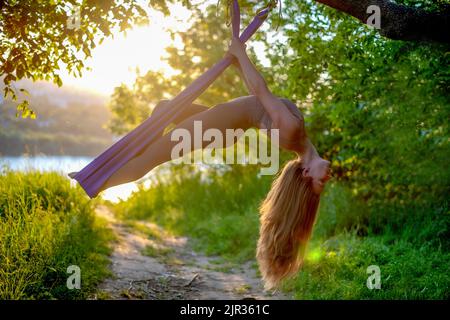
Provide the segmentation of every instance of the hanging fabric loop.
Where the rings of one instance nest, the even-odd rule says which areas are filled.
[[[91,198],[96,197],[99,191],[111,175],[132,159],[141,153],[151,144],[156,141],[167,126],[186,108],[212,84],[232,62],[233,58],[227,56],[213,66],[167,103],[165,107],[165,112],[153,114],[142,123],[106,150],[87,165],[73,177],[83,188]],[[238,38],[244,43],[254,34],[263,23],[269,14],[271,7],[266,7],[258,12],[251,22]],[[239,35],[240,23],[240,12],[238,1],[234,0],[233,5],[233,16],[232,20],[233,26],[233,35]]]

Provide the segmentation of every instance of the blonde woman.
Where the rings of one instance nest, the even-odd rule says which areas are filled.
[[[257,248],[257,257],[266,288],[275,288],[282,279],[294,274],[301,266],[306,245],[310,237],[315,220],[321,193],[330,176],[329,161],[322,159],[309,139],[305,130],[303,118],[296,105],[289,100],[274,96],[268,88],[265,81],[246,54],[245,45],[234,37],[227,54],[235,57],[234,62],[242,72],[246,84],[252,95],[238,98],[211,108],[196,104],[190,105],[174,122],[177,128],[187,129],[190,133],[194,134],[194,121],[202,121],[202,129],[207,130],[211,128],[219,129],[223,133],[228,129],[247,129],[253,127],[268,129],[278,129],[279,145],[283,148],[294,152],[298,155],[296,159],[288,162],[275,179],[271,189],[260,207],[260,235]],[[171,140],[170,134],[165,134],[114,173],[105,183],[100,191],[121,184],[137,180],[157,166],[171,160],[171,151],[178,142]],[[164,100],[155,107],[154,113],[164,112]],[[197,145],[192,145],[191,151],[195,149]],[[203,149],[208,143],[203,142]]]

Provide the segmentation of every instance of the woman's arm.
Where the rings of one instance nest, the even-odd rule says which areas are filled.
[[[292,140],[298,139],[303,132],[299,132],[303,128],[299,128],[298,119],[292,115],[280,99],[279,99],[270,92],[264,79],[253,64],[246,53],[244,44],[234,37],[230,46],[229,53],[235,56],[238,60],[247,85],[252,93],[257,96],[260,101],[268,113],[272,120],[273,126],[277,128],[283,127],[284,130],[291,133]]]
[[[231,57],[231,59],[233,59],[232,63],[237,69],[239,73],[243,79],[246,86],[250,94],[256,96],[256,93],[254,92],[252,87],[245,76],[239,62],[236,57],[232,54],[228,52],[227,52],[225,56],[226,57]]]
[[[245,75],[239,62],[236,63],[239,72],[244,80],[244,84],[245,83],[248,90],[252,95],[256,96],[256,93],[249,82],[245,76]]]

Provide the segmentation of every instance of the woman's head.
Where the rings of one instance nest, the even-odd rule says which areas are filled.
[[[323,190],[326,183],[331,177],[330,172],[330,162],[324,159],[317,155],[313,155],[308,161],[304,161],[304,169],[302,173],[305,178],[310,178],[311,180],[312,188],[315,193],[319,195]]]
[[[267,289],[276,287],[282,279],[296,273],[302,264],[306,245],[311,235],[317,212],[320,197],[314,187],[314,181],[319,173],[321,163],[311,163],[309,169],[309,175],[304,172],[306,168],[300,159],[289,161],[273,183],[270,191],[260,207],[260,235],[257,250],[257,257],[260,269]]]
[[[304,141],[299,144],[300,147],[296,151],[299,156],[302,160],[302,164],[304,169],[302,173],[305,178],[310,178],[313,191],[317,194],[320,195],[323,190],[326,183],[331,178],[330,161],[324,159],[320,157],[317,151],[307,136]]]

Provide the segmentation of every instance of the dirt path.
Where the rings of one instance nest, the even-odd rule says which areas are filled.
[[[256,277],[256,273],[249,263],[228,270],[226,265],[218,263],[218,259],[201,255],[192,250],[188,238],[170,236],[161,228],[156,225],[146,222],[137,222],[130,226],[118,221],[107,207],[101,205],[97,210],[97,214],[108,220],[112,229],[116,234],[118,239],[111,257],[111,270],[114,276],[103,282],[99,287],[97,298],[118,299],[246,299],[288,299],[288,297],[280,293],[273,294],[264,292],[260,279]]]

